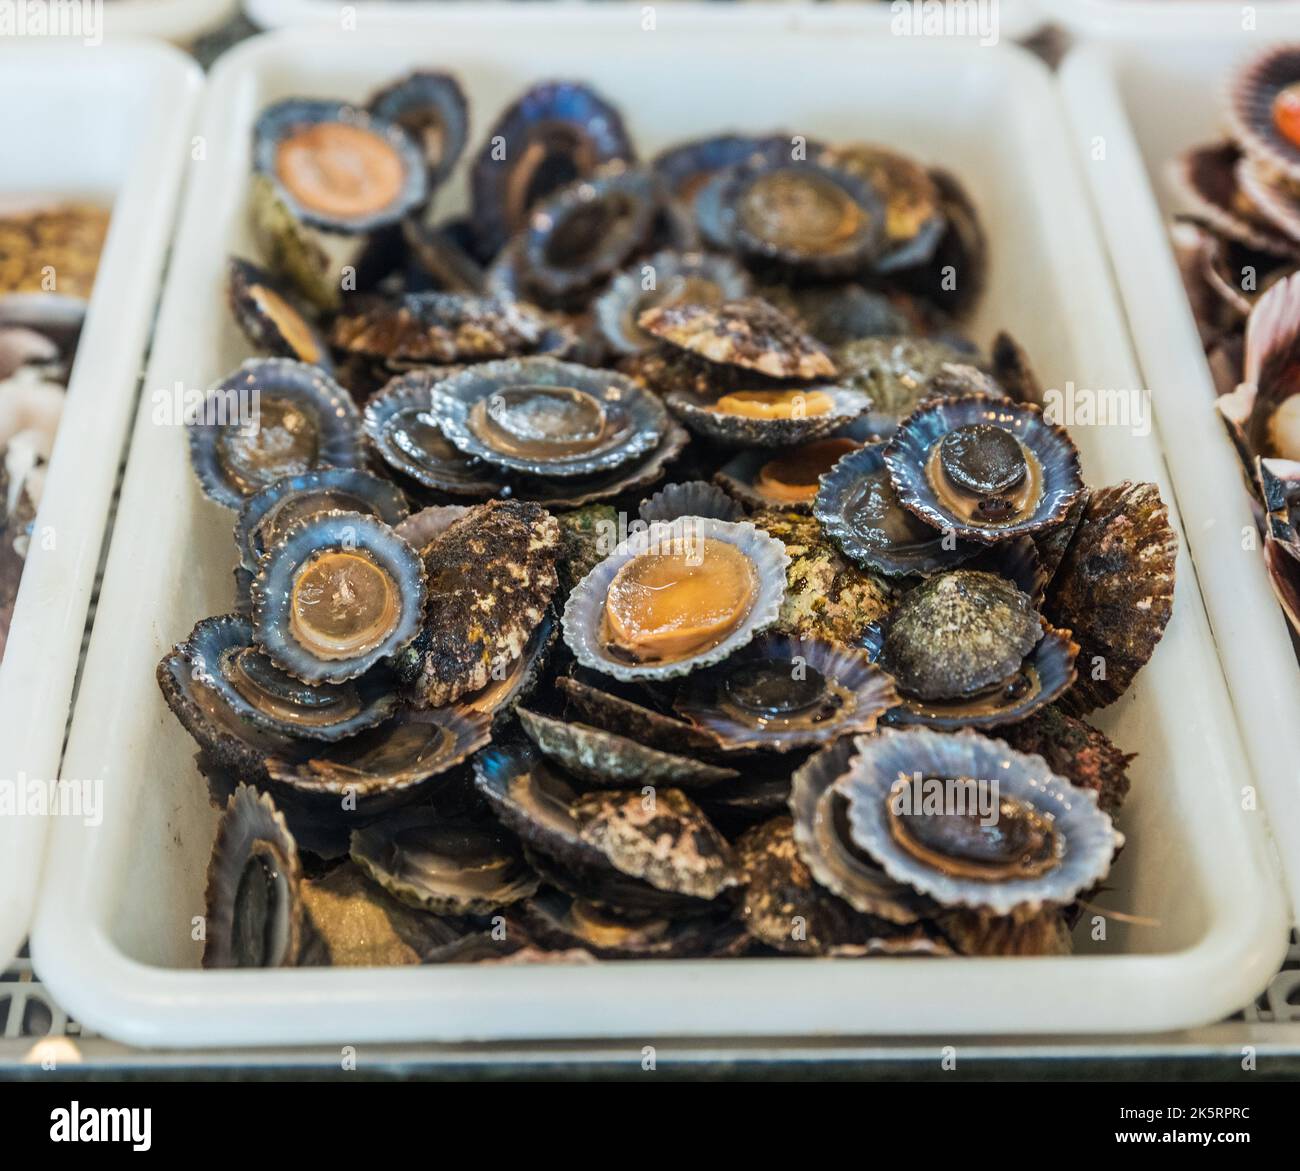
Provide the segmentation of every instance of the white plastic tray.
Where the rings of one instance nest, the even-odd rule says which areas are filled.
[[[165,1046],[565,1037],[1112,1032],[1175,1028],[1218,1019],[1252,999],[1281,963],[1287,927],[1259,817],[1242,815],[1233,781],[1242,775],[1242,752],[1187,557],[1181,558],[1177,610],[1155,659],[1132,692],[1100,721],[1122,746],[1139,752],[1123,826],[1130,840],[1101,905],[1157,922],[1150,928],[1109,918],[1104,945],[1081,936],[1078,957],[1059,959],[846,962],[799,959],[371,970],[199,971],[191,919],[203,913],[204,876],[216,821],[193,763],[194,745],[162,703],[153,677],[157,659],[199,619],[230,606],[231,515],[203,501],[192,482],[183,434],[154,424],[142,408],[65,765],[71,774],[102,769],[111,803],[102,828],[58,824],[32,946],[37,968],[63,1006],[95,1030],[132,1043]],[[855,42],[827,32],[777,36],[749,30],[739,16],[727,33],[593,31],[577,18],[555,19],[549,32],[517,29],[508,19],[410,24],[391,40],[290,31],[257,39],[224,58],[211,75],[202,127],[209,153],[205,182],[190,187],[145,388],[205,387],[247,354],[221,303],[226,253],[251,247],[246,221],[250,125],[263,104],[291,94],[360,96],[414,64],[454,68],[471,93],[474,141],[523,86],[546,77],[587,77],[621,107],[643,152],[716,129],[781,127],[826,138],[879,138],[960,172],[986,216],[996,256],[978,335],[1007,325],[1025,342],[1049,385],[1136,386],[1136,374],[1049,73],[1026,54],[931,42]],[[1083,428],[1078,436],[1090,480],[1156,479],[1170,496],[1155,441]],[[463,168],[446,209],[464,202]]]
[[[632,27],[642,24],[645,7],[654,8],[655,21],[661,29],[685,19],[696,23],[702,18],[732,19],[732,9],[743,8],[743,20],[753,28],[765,27],[774,32],[783,29],[835,27],[879,35],[890,35],[896,23],[910,15],[891,0],[824,0],[820,4],[797,0],[672,0],[648,7],[637,0],[550,0],[544,4],[513,0],[358,0],[344,9],[336,0],[244,0],[245,13],[259,28],[268,29],[308,25],[328,25],[339,28],[345,19],[354,28],[373,29],[377,26],[426,21],[430,16],[440,21],[477,21],[486,10],[505,9],[513,21],[545,25],[553,19],[570,20],[564,9],[580,10],[585,28],[595,22],[624,23]],[[1041,23],[1033,0],[980,0],[982,13],[994,14],[997,42],[1011,42],[1030,33]],[[984,25],[968,21],[954,26],[957,30],[974,30],[973,40],[988,39],[979,34]],[[925,0],[916,0],[918,12]]]
[[[1162,44],[1181,39],[1250,40],[1297,35],[1300,30],[1300,3],[1295,0],[1254,0],[1251,4],[1226,0],[1034,0],[1042,17],[1084,39],[1139,41]]]
[[[1169,241],[1168,219],[1179,203],[1166,178],[1167,162],[1192,143],[1212,139],[1221,129],[1226,80],[1237,59],[1260,51],[1263,42],[1215,41],[1158,46],[1091,46],[1074,51],[1062,68],[1061,79],[1079,148],[1105,234],[1198,569],[1202,591],[1254,772],[1267,803],[1286,874],[1292,906],[1300,910],[1300,675],[1286,621],[1271,592],[1260,549],[1243,546],[1243,536],[1255,530],[1240,462],[1214,407],[1215,391]],[[1090,161],[1095,141],[1105,141],[1105,161]],[[1224,780],[1234,791],[1249,782],[1239,774]]]
[[[198,69],[167,46],[124,43],[88,51],[81,46],[44,43],[0,46],[0,105],[10,112],[2,138],[0,193],[86,197],[113,204],[111,224],[81,339],[36,524],[36,533],[52,532],[55,547],[33,540],[20,586],[0,674],[0,781],[47,780],[57,776],[87,612],[108,512],[154,310],[200,83]],[[14,954],[29,925],[47,829],[45,819],[29,814],[0,818],[0,967]]]
[[[36,27],[31,23],[41,19],[54,37],[65,37],[73,43],[97,43],[101,38],[142,37],[166,40],[182,45],[188,45],[200,36],[220,26],[239,10],[239,0],[83,0],[82,4],[70,5],[64,0],[25,0],[27,27]]]

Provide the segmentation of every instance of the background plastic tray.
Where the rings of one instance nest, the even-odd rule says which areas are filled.
[[[198,68],[165,45],[114,43],[89,51],[79,44],[28,43],[0,46],[0,104],[14,115],[6,120],[0,195],[82,197],[113,205],[112,220],[80,342],[35,530],[54,534],[54,547],[33,540],[20,586],[0,673],[0,779],[14,783],[55,778],[58,772],[88,608],[111,500],[151,326],[200,84]],[[44,819],[29,815],[0,818],[0,967],[13,955],[29,926],[47,827]]]
[[[239,10],[239,0],[102,0],[98,10],[102,17],[102,34],[113,39],[124,37],[145,37],[161,39],[184,45],[221,25]],[[46,19],[52,21],[74,19],[69,15],[59,16],[60,6],[53,0],[25,0],[29,21],[36,19],[42,6],[50,9]],[[75,36],[69,33],[68,40],[79,45],[83,39],[80,26],[75,26]],[[63,4],[65,12],[73,6]]]
[[[894,3],[881,0],[833,0],[816,4],[794,0],[672,0],[654,7],[656,21],[662,28],[680,18],[696,21],[703,17],[731,18],[731,9],[742,8],[744,22],[753,29],[766,22],[768,29],[845,25],[889,36],[896,15]],[[479,0],[359,0],[347,10],[346,19],[359,28],[373,28],[377,25],[423,21],[432,17],[440,21],[479,20],[485,10],[500,8],[512,10],[512,19],[546,24],[552,17],[566,19],[564,9],[582,10],[584,23],[607,20],[641,22],[643,5],[633,0],[549,0],[545,3],[498,3]],[[245,13],[260,28],[269,29],[316,24],[338,28],[343,17],[337,0],[244,0]],[[1034,0],[996,0],[998,41],[1012,41],[1029,33],[1040,23]]]
[[[1104,943],[1082,933],[1077,957],[1021,960],[882,961],[753,960],[526,967],[200,972],[191,922],[203,912],[203,888],[215,817],[193,763],[194,745],[164,706],[153,679],[156,662],[198,619],[230,606],[231,518],[194,489],[181,430],[156,426],[142,408],[65,765],[71,774],[102,769],[111,804],[101,828],[59,823],[32,944],[36,967],[62,1005],[90,1028],[130,1043],[167,1046],[515,1038],[1109,1032],[1172,1028],[1217,1019],[1251,1000],[1278,968],[1287,930],[1260,817],[1242,815],[1234,783],[1244,760],[1187,557],[1181,559],[1177,610],[1152,666],[1101,723],[1126,749],[1139,751],[1123,826],[1130,839],[1101,906],[1144,919],[1142,925],[1108,917]],[[413,65],[453,68],[471,95],[474,141],[523,86],[546,77],[586,77],[621,107],[643,152],[713,130],[784,128],[825,138],[877,138],[953,169],[968,182],[994,241],[990,288],[975,332],[985,341],[1002,325],[1023,339],[1048,385],[1136,386],[1136,374],[1049,73],[1025,54],[917,40],[900,42],[808,30],[796,36],[752,30],[739,14],[722,37],[715,22],[644,33],[553,15],[545,31],[503,18],[412,23],[392,39],[285,32],[251,42],[222,61],[211,76],[202,125],[210,167],[189,192],[145,388],[206,387],[247,353],[221,302],[226,254],[250,249],[246,212],[250,126],[262,105],[289,94],[361,96]],[[1089,480],[1156,479],[1169,499],[1156,441],[1113,429],[1078,429]],[[464,200],[464,171],[442,201],[450,213]]]
[[[1300,674],[1284,616],[1273,598],[1260,549],[1243,545],[1243,535],[1255,532],[1241,463],[1213,406],[1215,391],[1169,241],[1168,221],[1178,202],[1165,174],[1170,160],[1192,143],[1213,139],[1222,129],[1227,79],[1237,59],[1260,50],[1264,42],[1216,41],[1183,44],[1091,46],[1076,50],[1062,67],[1061,80],[1080,152],[1108,244],[1198,570],[1202,590],[1254,772],[1266,800],[1288,880],[1292,907],[1300,907]],[[1105,160],[1091,159],[1094,143],[1105,142]],[[1240,775],[1224,779],[1227,787],[1239,788],[1248,782]]]
[[[1155,45],[1183,39],[1212,38],[1216,40],[1246,39],[1257,42],[1264,38],[1293,35],[1300,18],[1300,4],[1293,0],[1256,0],[1252,3],[1235,3],[1224,0],[1032,0],[1042,17],[1084,39],[1140,41]]]

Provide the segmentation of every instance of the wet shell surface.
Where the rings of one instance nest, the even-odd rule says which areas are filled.
[[[1281,46],[1269,52],[1256,55],[1233,77],[1229,90],[1228,114],[1234,137],[1249,154],[1263,160],[1292,182],[1300,180],[1300,118],[1296,115],[1300,102],[1300,51],[1293,46]]]
[[[654,307],[687,304],[715,306],[745,298],[750,291],[750,277],[734,260],[709,253],[663,251],[632,265],[616,276],[594,304],[594,312],[602,336],[611,349],[620,354],[636,354],[655,344],[657,339],[638,325],[640,315]]]
[[[328,372],[332,367],[327,343],[305,311],[296,304],[292,295],[262,268],[246,260],[232,256],[228,264],[227,296],[232,312],[244,335],[258,350],[268,354],[320,366]]]
[[[536,894],[538,880],[526,864],[517,843],[500,828],[451,819],[430,808],[404,811],[352,833],[351,858],[378,884],[405,903],[439,915],[483,915]]]
[[[206,896],[207,915],[203,967],[212,968],[296,966],[308,941],[310,929],[302,901],[303,875],[296,844],[270,798],[247,785],[240,785],[231,797],[220,822],[208,870]]]
[[[848,827],[847,802],[834,786],[847,772],[857,752],[856,741],[846,737],[819,750],[794,772],[788,804],[793,818],[793,837],[800,856],[815,880],[858,911],[898,925],[910,925],[934,913],[938,905],[909,886],[894,879],[853,842]]]
[[[816,639],[764,634],[717,666],[691,675],[676,698],[673,710],[715,736],[728,749],[764,749],[778,751],[821,745],[843,735],[873,731],[879,718],[899,701],[891,678],[872,664],[866,652]]]
[[[520,502],[491,502],[477,507],[453,523],[422,552],[428,580],[428,600],[423,629],[398,665],[412,696],[419,703],[438,707],[484,687],[522,655],[532,635],[542,621],[558,586],[557,563],[560,537],[558,523],[541,506]]]
[[[971,355],[943,340],[923,337],[886,335],[868,337],[845,343],[833,351],[833,358],[839,370],[838,383],[865,393],[873,405],[868,416],[874,435],[883,438],[892,436],[900,422],[930,397],[954,397],[936,381],[945,370],[971,360]]]
[[[583,477],[609,472],[656,448],[667,430],[667,414],[658,399],[619,374],[544,358],[534,358],[478,364],[434,386],[430,411],[444,435],[465,454],[519,474],[554,477]]]
[[[290,674],[307,682],[340,683],[356,677],[405,648],[419,632],[426,598],[425,570],[417,553],[387,525],[367,514],[331,510],[313,515],[290,527],[281,540],[266,551],[251,587],[255,637],[271,659]]]
[[[759,298],[750,298],[714,306],[696,303],[657,306],[643,313],[638,320],[640,327],[654,337],[696,357],[720,365],[736,367],[775,379],[827,380],[835,377],[837,368],[825,348],[778,309]]]
[[[727,522],[706,518],[684,517],[669,523],[657,522],[621,543],[613,554],[597,565],[569,596],[563,615],[564,640],[582,665],[624,681],[671,678],[723,660],[777,620],[784,595],[788,559],[781,544],[747,522]],[[616,606],[626,606],[625,617],[615,619],[624,633],[611,635],[610,596]],[[623,649],[631,638],[651,649],[643,656]]]
[[[1083,487],[1077,450],[1065,430],[1047,422],[1038,408],[979,395],[924,405],[905,420],[883,453],[899,501],[933,528],[964,538],[988,543],[1049,528],[1061,520]]]
[[[391,527],[397,527],[407,516],[409,510],[404,494],[392,483],[357,468],[324,468],[283,478],[263,489],[245,502],[236,521],[235,538],[243,565],[254,571],[268,549],[276,544],[295,523],[325,511],[347,511],[369,514]]]
[[[889,575],[928,574],[957,566],[975,556],[983,546],[937,530],[902,505],[895,492],[884,457],[883,444],[866,446],[844,457],[822,478],[812,513],[846,556],[861,565]]]
[[[384,87],[372,95],[367,105],[371,113],[402,128],[411,138],[424,157],[427,171],[427,185],[430,192],[449,176],[466,145],[468,134],[468,104],[459,83],[451,75],[436,71],[416,71]]]
[[[641,520],[648,524],[673,521],[683,516],[695,516],[732,522],[744,519],[744,508],[719,488],[704,481],[692,481],[684,483],[670,484],[641,502],[638,511]]]
[[[658,789],[651,794],[600,792],[581,795],[571,808],[583,840],[597,846],[617,869],[660,890],[710,900],[739,883],[731,848],[697,807],[679,789]]]
[[[847,800],[852,840],[895,879],[947,906],[971,908],[996,915],[1031,914],[1048,905],[1065,906],[1106,877],[1115,851],[1123,842],[1108,816],[1098,810],[1094,793],[1078,789],[1050,771],[1042,758],[1019,754],[1002,742],[968,731],[949,735],[918,729],[886,732],[857,741],[858,753],[835,787]]]
[[[252,623],[246,618],[233,614],[206,619],[197,624],[186,641],[178,645],[162,664],[178,686],[188,673],[190,695],[205,688],[202,706],[225,705],[232,728],[240,720],[263,732],[309,740],[338,741],[382,722],[393,713],[397,703],[390,678],[370,676],[335,684],[307,685],[275,664],[254,641]]]
[[[640,789],[644,786],[673,786],[691,789],[709,786],[734,779],[739,775],[735,769],[713,765],[683,756],[647,747],[628,737],[580,723],[566,722],[520,708],[518,714],[522,728],[542,753],[573,777],[599,787]]]
[[[713,735],[624,695],[618,694],[572,675],[556,678],[556,687],[563,695],[568,705],[583,721],[620,734],[648,747],[672,753],[687,751],[711,757],[721,751],[721,745]]]
[[[816,440],[844,427],[869,410],[870,400],[859,391],[831,385],[778,390],[762,388],[729,392],[716,399],[681,390],[671,391],[664,401],[682,423],[695,434],[724,447],[784,448]]]
[[[293,98],[268,106],[259,116],[254,128],[253,166],[256,173],[270,180],[278,197],[300,223],[329,233],[362,234],[397,224],[404,215],[425,202],[429,191],[422,155],[404,129],[347,103]]]
[[[1043,611],[1051,622],[1069,627],[1080,648],[1080,680],[1063,700],[1063,708],[1076,716],[1113,702],[1127,691],[1139,670],[1149,661],[1172,614],[1178,539],[1168,520],[1168,510],[1154,484],[1127,482],[1093,491],[1066,555],[1050,586]]]
[[[187,423],[191,462],[202,489],[209,498],[229,508],[239,508],[248,497],[285,476],[306,472],[323,466],[360,467],[365,459],[360,416],[349,395],[317,367],[286,359],[251,359],[218,383],[209,392],[197,416]]]

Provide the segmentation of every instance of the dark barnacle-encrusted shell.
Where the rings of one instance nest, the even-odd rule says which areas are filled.
[[[244,502],[236,521],[235,538],[243,566],[254,571],[268,548],[277,543],[295,523],[323,511],[338,510],[366,513],[391,526],[396,526],[406,518],[409,510],[405,497],[393,483],[358,468],[323,468],[276,480]]]
[[[585,795],[589,803],[578,816],[580,797],[563,774],[545,764],[532,746],[494,746],[479,754],[474,763],[476,786],[502,822],[519,837],[533,866],[546,881],[574,897],[629,910],[682,910],[684,898],[698,911],[698,899],[710,899],[738,880],[730,868],[730,850],[699,810],[676,789],[656,790],[653,805],[640,793],[597,792]],[[640,813],[624,808],[625,800],[640,807]]]
[[[695,789],[735,779],[738,775],[736,770],[644,746],[629,737],[580,723],[570,723],[520,708],[517,712],[522,728],[542,753],[576,779],[601,788],[641,788],[645,786],[673,786]]]
[[[255,636],[270,658],[290,674],[309,682],[342,682],[355,677],[406,647],[419,632],[426,596],[425,573],[419,555],[385,523],[368,514],[331,510],[315,514],[290,527],[283,537],[266,551],[251,587]]]
[[[661,251],[619,273],[594,303],[593,308],[601,335],[610,349],[620,354],[635,354],[653,345],[656,339],[637,324],[641,314],[655,306],[691,303],[715,306],[746,297],[750,291],[749,276],[731,258],[710,253]]]
[[[818,277],[849,276],[876,260],[884,241],[885,207],[880,195],[868,180],[821,162],[787,160],[745,163],[731,168],[719,182],[715,199],[701,200],[698,206],[702,232],[710,239],[725,242],[751,261],[775,266],[778,270]]]
[[[1031,915],[1046,905],[1064,906],[1106,877],[1114,852],[1123,840],[1090,791],[1078,789],[1051,772],[1042,758],[1016,752],[1003,742],[968,730],[950,735],[912,728],[858,739],[858,752],[835,787],[847,800],[851,839],[893,877],[947,906],[971,908],[996,915]]]
[[[933,528],[987,543],[1040,531],[1060,522],[1083,487],[1077,450],[1064,429],[1046,421],[1040,408],[984,395],[974,395],[923,405],[903,422],[883,452],[893,485],[901,503]]]
[[[826,350],[786,315],[760,298],[753,297],[719,304],[684,303],[660,305],[645,311],[637,323],[654,337],[692,355],[718,365],[735,367],[774,379],[810,381],[835,378],[837,368]]]
[[[861,642],[871,658],[896,676],[901,702],[886,715],[887,722],[950,729],[965,727],[997,727],[1018,721],[1064,695],[1075,681],[1079,646],[1071,640],[1069,631],[1055,629],[1032,610],[1032,599],[995,574],[967,568],[942,573],[906,595],[896,611],[883,621],[868,628]],[[1029,649],[1017,660],[1017,651],[1028,641]]]
[[[1300,181],[1300,121],[1295,113],[1300,102],[1300,49],[1293,45],[1284,45],[1267,52],[1253,56],[1232,80],[1229,92],[1228,114],[1234,137],[1248,154],[1264,161],[1286,181]]]
[[[360,236],[397,223],[428,199],[429,185],[420,151],[401,127],[347,103],[291,97],[263,109],[253,129],[253,172],[268,178],[278,199],[299,223],[329,233]],[[297,135],[310,134],[314,128],[334,126],[349,134],[369,134],[384,144],[400,171],[394,196],[380,206],[355,213],[327,209],[307,199],[288,182],[290,165],[283,155],[284,144]]]
[[[714,911],[689,915],[624,911],[603,907],[557,890],[545,889],[514,912],[531,938],[551,949],[581,947],[604,959],[637,959],[736,954],[749,940],[738,924]]]
[[[1074,786],[1096,792],[1099,808],[1113,817],[1117,814],[1131,787],[1126,768],[1135,756],[1118,749],[1105,734],[1082,720],[1068,715],[1053,704],[1015,724],[1001,729],[998,734],[1019,752],[1040,755],[1053,771],[1069,780]]]
[[[783,813],[745,831],[735,845],[738,865],[746,881],[739,908],[740,920],[755,939],[781,952],[803,955],[858,956],[873,954],[939,954],[949,951],[945,944],[922,931],[907,931],[882,920],[864,915],[815,881],[796,848],[791,817]]]
[[[1013,675],[1044,634],[1031,599],[1006,580],[994,574],[957,569],[936,575],[906,594],[887,623],[880,660],[904,691],[918,699],[941,699],[975,695]]]
[[[637,511],[641,520],[648,524],[658,521],[670,522],[684,516],[698,516],[731,522],[744,519],[745,509],[734,499],[715,485],[702,481],[690,481],[670,484],[641,502]]]
[[[519,260],[525,285],[547,304],[563,304],[568,298],[585,293],[620,269],[649,240],[660,205],[660,191],[652,173],[638,168],[617,166],[562,188],[533,209],[519,242]]]
[[[271,799],[250,786],[240,785],[231,797],[220,822],[207,873],[204,968],[261,968],[297,966],[309,944],[313,932],[301,898],[304,881],[297,845]]]
[[[847,802],[834,783],[847,773],[857,750],[854,738],[843,738],[816,752],[793,774],[789,802],[793,820],[793,836],[799,854],[815,880],[858,911],[898,925],[909,925],[931,915],[938,908],[928,897],[889,876],[853,842],[848,829]]]
[[[463,819],[449,819],[433,808],[407,809],[352,832],[350,857],[376,882],[395,897],[412,906],[438,915],[483,915],[536,894],[538,879],[524,860],[518,844],[499,827]]]
[[[307,314],[295,304],[292,296],[259,266],[237,257],[231,257],[228,264],[227,296],[232,314],[247,339],[259,350],[274,356],[290,358],[331,370],[332,365],[326,341]]]
[[[1051,622],[1069,627],[1079,644],[1082,670],[1077,684],[1062,701],[1062,707],[1075,716],[1117,700],[1131,685],[1138,670],[1150,659],[1172,613],[1178,538],[1169,522],[1168,511],[1155,484],[1126,482],[1092,491],[1068,550],[1048,590],[1043,610]]]
[[[625,681],[673,678],[728,657],[777,620],[785,592],[785,570],[789,560],[780,542],[748,522],[727,522],[714,519],[686,516],[671,522],[657,522],[629,536],[570,593],[563,614],[563,638],[581,665]],[[702,647],[681,658],[643,662],[630,661],[616,654],[602,637],[602,620],[610,587],[619,571],[636,557],[655,551],[693,548],[711,540],[725,542],[736,547],[751,564],[755,581],[752,599],[747,609],[716,643]]]
[[[709,901],[739,882],[730,847],[697,806],[679,789],[661,788],[650,793],[596,792],[580,795],[571,807],[582,839],[595,844],[621,873],[643,880],[659,890]]]
[[[656,448],[667,429],[667,414],[657,398],[620,374],[539,357],[486,363],[466,369],[434,386],[431,410],[445,436],[464,453],[519,474],[549,477],[586,477],[613,470]]]
[[[728,749],[762,749],[783,752],[802,747],[817,746],[841,736],[873,730],[879,717],[899,700],[891,678],[872,664],[866,652],[817,639],[764,634],[717,666],[688,676],[674,703],[674,711],[711,733]]]
[[[812,512],[828,535],[849,558],[862,565],[889,575],[929,574],[961,564],[977,554],[983,546],[976,542],[958,539],[950,532],[940,532],[900,505],[884,459],[883,444],[866,446],[842,458],[822,479]]]
[[[832,355],[840,373],[838,381],[843,385],[862,391],[871,401],[872,407],[867,416],[873,434],[887,438],[895,432],[899,423],[930,397],[951,397],[962,392],[945,388],[940,376],[949,369],[971,360],[971,356],[947,341],[935,338],[904,336],[872,336],[849,342],[837,348]]]
[[[475,229],[485,253],[492,254],[525,223],[528,212],[537,202],[571,181],[590,176],[603,162],[634,159],[634,151],[618,111],[587,86],[567,81],[537,84],[518,98],[498,119],[490,131],[470,174]]]
[[[522,654],[545,615],[558,585],[559,524],[536,503],[494,501],[477,507],[455,522],[423,551],[429,594],[424,627],[398,666],[416,703],[440,706],[482,688],[509,669]]]
[[[319,368],[296,361],[272,358],[248,360],[211,389],[197,415],[187,423],[191,462],[204,494],[225,507],[239,508],[247,497],[283,477],[325,466],[358,467],[364,463],[364,445],[359,414],[349,395]]]
[[[331,331],[331,343],[341,351],[386,363],[392,370],[415,366],[467,364],[537,352],[550,344],[555,326],[530,306],[505,298],[434,292],[406,294],[400,298],[362,297],[350,302],[335,319]]]
[[[869,185],[884,202],[883,245],[871,268],[877,273],[888,273],[924,263],[932,256],[946,227],[940,191],[932,175],[921,165],[909,157],[875,144],[852,143],[828,148],[821,156],[823,161]]]
[[[715,755],[722,747],[712,734],[603,687],[597,687],[572,674],[556,678],[555,684],[570,706],[585,721],[609,731],[618,733],[646,746],[668,752],[689,752],[699,755]]]
[[[182,689],[205,708],[225,707],[235,721],[244,721],[261,731],[312,740],[337,741],[385,721],[398,704],[391,677],[373,674],[336,684],[307,685],[282,670],[254,643],[252,624],[247,618],[232,614],[205,619],[159,664],[160,678],[170,675],[163,688],[169,700]]]
[[[464,94],[458,82],[449,74],[436,71],[416,71],[377,91],[368,101],[368,109],[377,116],[398,125],[408,133],[422,152],[427,170],[430,192],[449,176],[465,147],[468,135],[468,108]]]

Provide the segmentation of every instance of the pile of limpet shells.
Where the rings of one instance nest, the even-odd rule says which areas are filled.
[[[1241,460],[1263,542],[1263,552],[1273,588],[1295,634],[1300,635],[1300,396],[1300,364],[1300,116],[1300,45],[1274,47],[1248,60],[1234,76],[1228,88],[1227,136],[1190,148],[1173,164],[1172,179],[1188,211],[1176,217],[1172,230],[1182,275],[1217,389],[1216,407]]]
[[[198,486],[235,515],[230,612],[203,620],[158,666],[162,694],[193,739],[220,822],[209,868],[205,963],[210,967],[695,957],[1064,953],[1079,901],[1103,882],[1122,839],[1112,822],[1128,789],[1128,757],[1082,716],[1121,697],[1158,644],[1172,607],[1175,537],[1152,484],[1086,488],[1071,438],[1044,417],[1027,356],[1004,334],[986,356],[960,333],[982,287],[987,244],[975,208],[955,179],[872,144],[823,145],[793,133],[704,137],[639,163],[618,112],[590,88],[565,81],[534,86],[496,119],[471,169],[471,212],[448,220],[431,210],[466,141],[466,100],[450,76],[419,72],[376,94],[366,106],[289,100],[264,111],[255,130],[252,213],[262,261],[231,261],[229,302],[250,343],[263,352],[215,385],[188,435]]]

